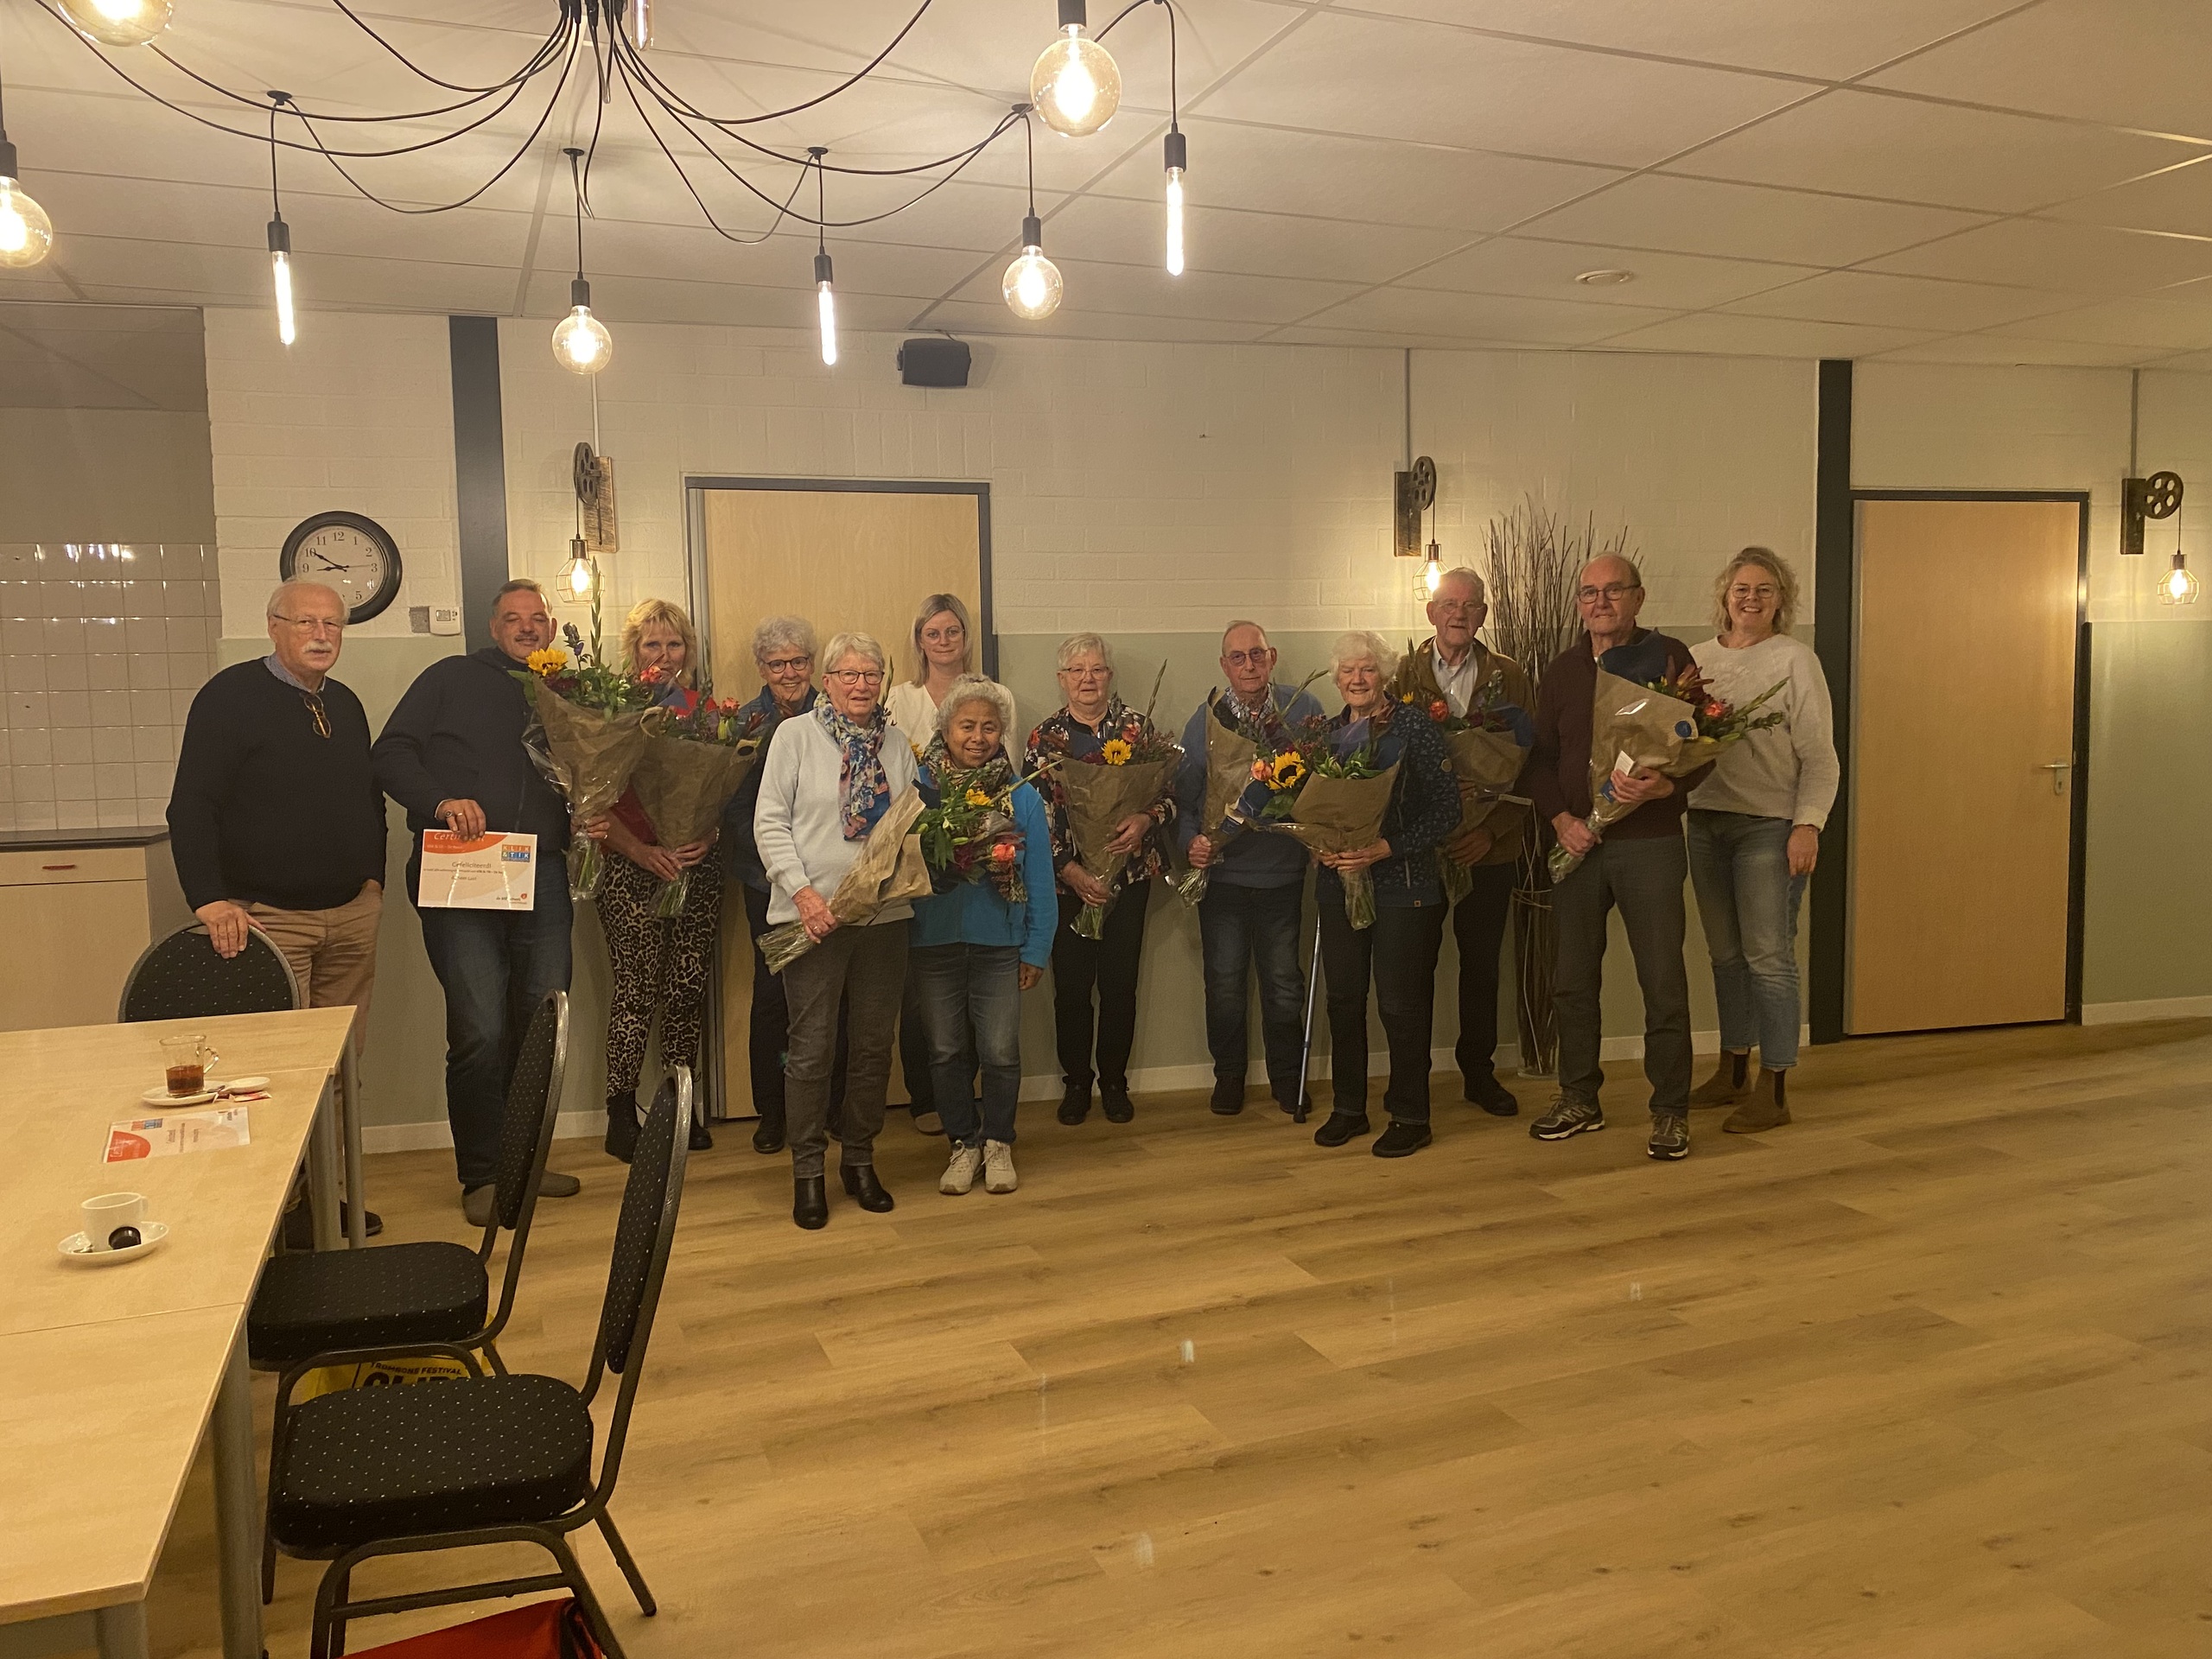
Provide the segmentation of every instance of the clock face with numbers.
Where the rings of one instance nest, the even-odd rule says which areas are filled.
[[[402,579],[402,562],[395,540],[380,524],[361,514],[331,511],[305,519],[288,536],[280,557],[281,579],[320,582],[337,590],[349,604],[349,623],[359,624],[384,612],[397,595]]]

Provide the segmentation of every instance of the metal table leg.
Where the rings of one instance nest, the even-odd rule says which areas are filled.
[[[219,1389],[213,1416],[214,1477],[223,1644],[226,1659],[263,1659],[264,1640],[259,1583],[261,1510],[255,1476],[255,1439],[245,1331],[242,1322]]]
[[[308,1182],[315,1245],[320,1250],[336,1249],[340,1241],[335,1090],[333,1079],[326,1077],[308,1141]]]
[[[358,1068],[354,1046],[350,1037],[341,1053],[340,1074],[343,1135],[343,1163],[345,1204],[345,1233],[349,1248],[360,1248],[366,1243],[365,1224],[367,1210],[364,1171]]]
[[[144,1603],[134,1602],[99,1609],[94,1615],[100,1659],[147,1659],[149,1646]]]

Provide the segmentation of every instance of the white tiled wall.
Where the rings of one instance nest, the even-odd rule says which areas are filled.
[[[214,550],[194,545],[41,544],[0,546],[0,658],[4,658],[4,717],[0,734],[0,826],[16,829],[115,827],[161,823],[166,810],[177,744],[193,695],[212,671],[221,604]]]

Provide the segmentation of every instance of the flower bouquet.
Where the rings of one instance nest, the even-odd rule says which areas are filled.
[[[1598,836],[1640,804],[1618,799],[1615,780],[1640,768],[1681,779],[1719,758],[1725,749],[1752,731],[1780,723],[1785,715],[1778,710],[1755,716],[1755,711],[1783,688],[1782,680],[1740,708],[1710,694],[1696,665],[1691,664],[1673,676],[1639,683],[1599,668],[1594,696],[1591,766],[1592,811],[1583,822]],[[1554,844],[1547,859],[1554,880],[1562,880],[1583,861],[1561,844]]]
[[[1505,700],[1501,680],[1494,674],[1485,683],[1465,717],[1452,715],[1448,702],[1440,698],[1431,701],[1426,710],[1442,734],[1462,790],[1462,813],[1454,837],[1480,828],[1506,805],[1528,804],[1526,798],[1506,792],[1518,777],[1533,741],[1533,724],[1527,712]],[[1449,901],[1456,903],[1472,886],[1468,868],[1439,849],[1439,874]],[[1401,700],[1411,705],[1415,697],[1409,692]]]
[[[1132,815],[1148,814],[1166,794],[1183,755],[1180,746],[1153,728],[1149,708],[1142,716],[1128,710],[1118,728],[1104,739],[1096,754],[1078,760],[1060,748],[1052,751],[1048,761],[1067,814],[1068,831],[1078,863],[1114,895],[1132,854],[1107,850],[1123,822]],[[1084,904],[1071,927],[1079,937],[1100,939],[1107,906]]]
[[[687,715],[666,708],[646,716],[647,743],[631,784],[662,846],[681,847],[705,840],[715,831],[725,807],[762,754],[760,730],[766,721],[765,710],[745,716],[741,702],[702,695]],[[664,918],[680,915],[687,898],[691,871],[687,868],[659,886],[652,912]],[[653,677],[657,671],[647,669],[640,679]]]
[[[1216,691],[1209,696],[1206,731],[1206,777],[1200,824],[1217,853],[1271,809],[1276,817],[1287,815],[1289,801],[1275,802],[1276,796],[1294,795],[1311,770],[1293,734],[1278,717],[1262,723],[1244,719],[1236,703]],[[1193,907],[1203,899],[1208,886],[1207,870],[1192,868],[1173,883],[1179,896]],[[1301,692],[1325,671],[1317,671],[1297,688]]]
[[[896,902],[926,896],[932,889],[931,876],[914,830],[925,807],[919,794],[911,787],[893,799],[862,842],[858,855],[826,902],[840,926],[867,925],[884,908]],[[770,970],[779,974],[817,944],[800,920],[774,926],[760,938],[760,950]]]
[[[1262,814],[1255,828],[1291,836],[1314,853],[1339,853],[1371,845],[1378,838],[1396,780],[1398,763],[1378,767],[1375,753],[1377,733],[1369,720],[1359,720],[1332,733],[1324,722],[1309,722],[1294,752],[1306,774],[1293,792],[1280,791]],[[1355,930],[1371,926],[1376,917],[1371,868],[1338,872],[1344,887],[1347,920]],[[1296,772],[1294,766],[1273,769]]]
[[[645,715],[656,695],[652,687],[604,664],[594,642],[588,651],[574,623],[563,626],[566,650],[556,645],[530,653],[525,670],[511,671],[523,683],[537,719],[524,741],[535,765],[568,801],[572,821],[603,816],[621,798],[645,749]],[[567,867],[572,898],[588,898],[595,890],[603,865],[600,845],[588,836],[571,835]]]
[[[979,768],[961,769],[950,766],[940,747],[933,745],[928,758],[933,776],[938,779],[938,803],[923,810],[913,826],[936,892],[949,892],[963,882],[988,881],[1008,904],[1023,903],[1028,897],[1020,864],[1026,837],[1014,821],[1011,795],[1020,782],[1001,761],[995,760]]]

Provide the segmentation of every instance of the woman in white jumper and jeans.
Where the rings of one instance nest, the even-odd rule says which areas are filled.
[[[1828,689],[1814,650],[1789,634],[1799,590],[1793,570],[1770,550],[1750,546],[1731,559],[1715,587],[1717,638],[1692,647],[1712,694],[1741,708],[1779,683],[1760,711],[1782,713],[1780,723],[1754,731],[1726,750],[1709,778],[1690,795],[1688,829],[1690,871],[1713,969],[1722,1050],[1715,1075],[1691,1095],[1692,1105],[1735,1105],[1724,1130],[1751,1134],[1789,1122],[1785,1075],[1796,1063],[1802,1014],[1795,940],[1802,889],[1817,860],[1819,835],[1837,792],[1840,776]],[[1760,1053],[1756,1082],[1751,1077],[1750,1053],[1755,1044]]]

